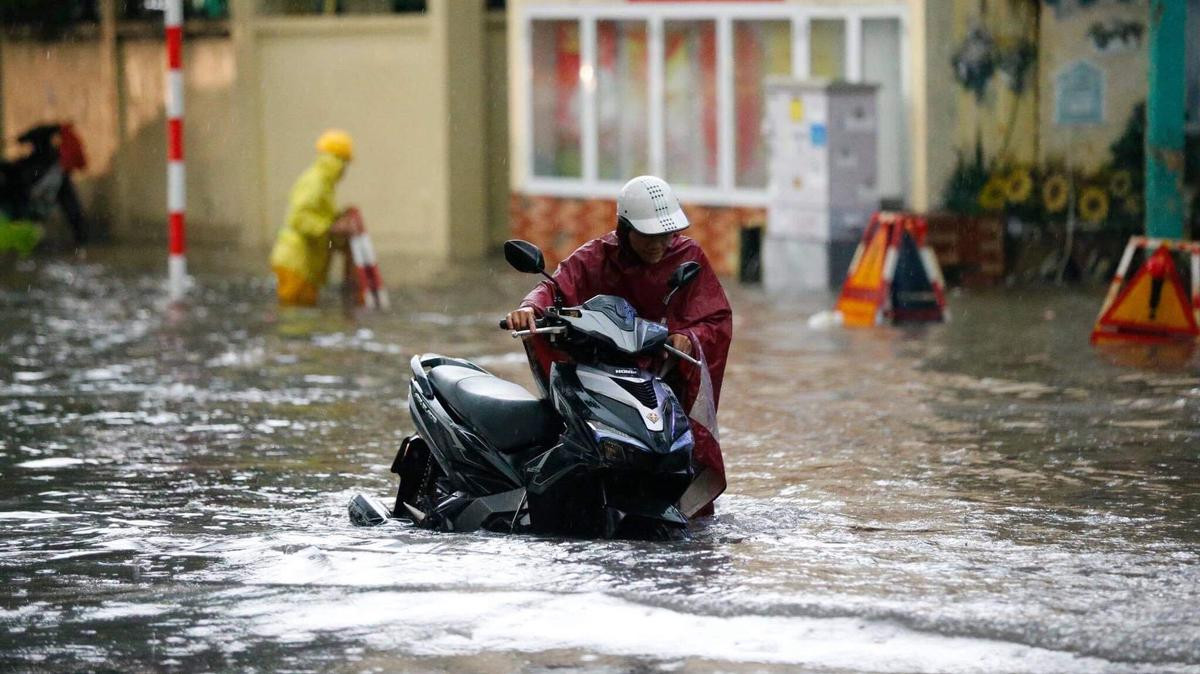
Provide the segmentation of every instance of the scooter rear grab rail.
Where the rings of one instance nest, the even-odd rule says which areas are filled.
[[[462,359],[442,356],[437,354],[417,354],[410,359],[412,378],[424,396],[431,399],[434,395],[432,384],[427,377],[427,371],[439,365],[452,365],[469,368],[487,374],[487,371],[471,362]]]

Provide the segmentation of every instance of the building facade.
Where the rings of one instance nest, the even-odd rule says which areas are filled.
[[[721,271],[736,270],[742,229],[763,226],[768,192],[762,108],[764,77],[775,75],[876,84],[879,88],[878,191],[882,205],[927,211],[949,208],[1006,216],[1015,204],[986,198],[983,187],[1033,177],[1032,193],[1059,167],[1092,180],[1108,179],[1117,168],[1112,149],[1129,130],[1146,95],[1148,3],[1129,0],[775,0],[722,2],[633,0],[512,0],[509,4],[510,215],[516,233],[539,243],[559,259],[589,238],[612,228],[615,196],[625,179],[643,173],[661,175],[675,186],[695,226],[692,231]],[[1092,81],[1096,116],[1076,123],[1054,111],[1080,82],[1079,71]],[[1121,212],[1137,213],[1137,201],[1122,195]],[[1192,64],[1189,73],[1193,99],[1200,68]],[[1040,208],[1026,218],[1052,217]],[[1189,60],[1200,58],[1193,39]],[[1117,226],[1115,216],[1099,226]]]
[[[290,185],[314,157],[313,141],[325,127],[347,128],[357,141],[356,157],[339,190],[339,200],[360,206],[380,254],[432,269],[447,262],[484,256],[507,236],[507,80],[504,14],[478,1],[284,3],[271,0],[230,0],[227,19],[187,22],[184,55],[188,238],[194,245],[256,250],[268,247],[283,219]],[[115,0],[98,0],[100,21],[75,26],[59,37],[6,33],[0,45],[3,125],[10,155],[21,150],[12,139],[24,128],[49,120],[73,119],[87,148],[91,165],[80,181],[87,212],[119,242],[154,242],[166,240],[166,209],[164,79],[166,65],[160,12],[140,21],[122,20]]]

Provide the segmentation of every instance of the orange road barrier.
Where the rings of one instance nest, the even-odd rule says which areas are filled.
[[[852,260],[835,308],[841,314],[843,325],[854,327],[865,327],[891,322],[936,322],[948,319],[943,279],[939,265],[926,239],[927,225],[923,217],[907,213],[877,212],[872,216]]]
[[[1092,344],[1194,342],[1200,333],[1200,243],[1133,236],[1127,245],[1091,335]],[[1176,252],[1190,259],[1190,291],[1184,284],[1174,258]],[[1145,251],[1147,256],[1131,279],[1125,280],[1134,256],[1138,251]]]

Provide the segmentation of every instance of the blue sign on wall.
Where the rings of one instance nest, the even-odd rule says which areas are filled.
[[[815,123],[811,125],[810,138],[811,144],[815,147],[825,147],[827,140],[827,129],[825,124]]]
[[[1086,61],[1079,61],[1061,71],[1055,79],[1055,122],[1060,125],[1074,125],[1097,124],[1104,122],[1105,74],[1100,68]]]

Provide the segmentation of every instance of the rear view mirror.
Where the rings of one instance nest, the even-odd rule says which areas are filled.
[[[504,245],[504,255],[506,260],[515,270],[525,273],[544,273],[545,262],[543,254],[536,245],[522,240],[507,240]]]
[[[678,266],[671,275],[668,281],[668,287],[675,289],[685,286],[694,280],[701,270],[701,265],[695,261],[687,261]]]
[[[681,264],[674,270],[668,280],[667,284],[670,289],[663,301],[664,306],[668,305],[671,298],[678,289],[692,282],[699,273],[701,269],[701,265],[695,261],[689,261]]]

